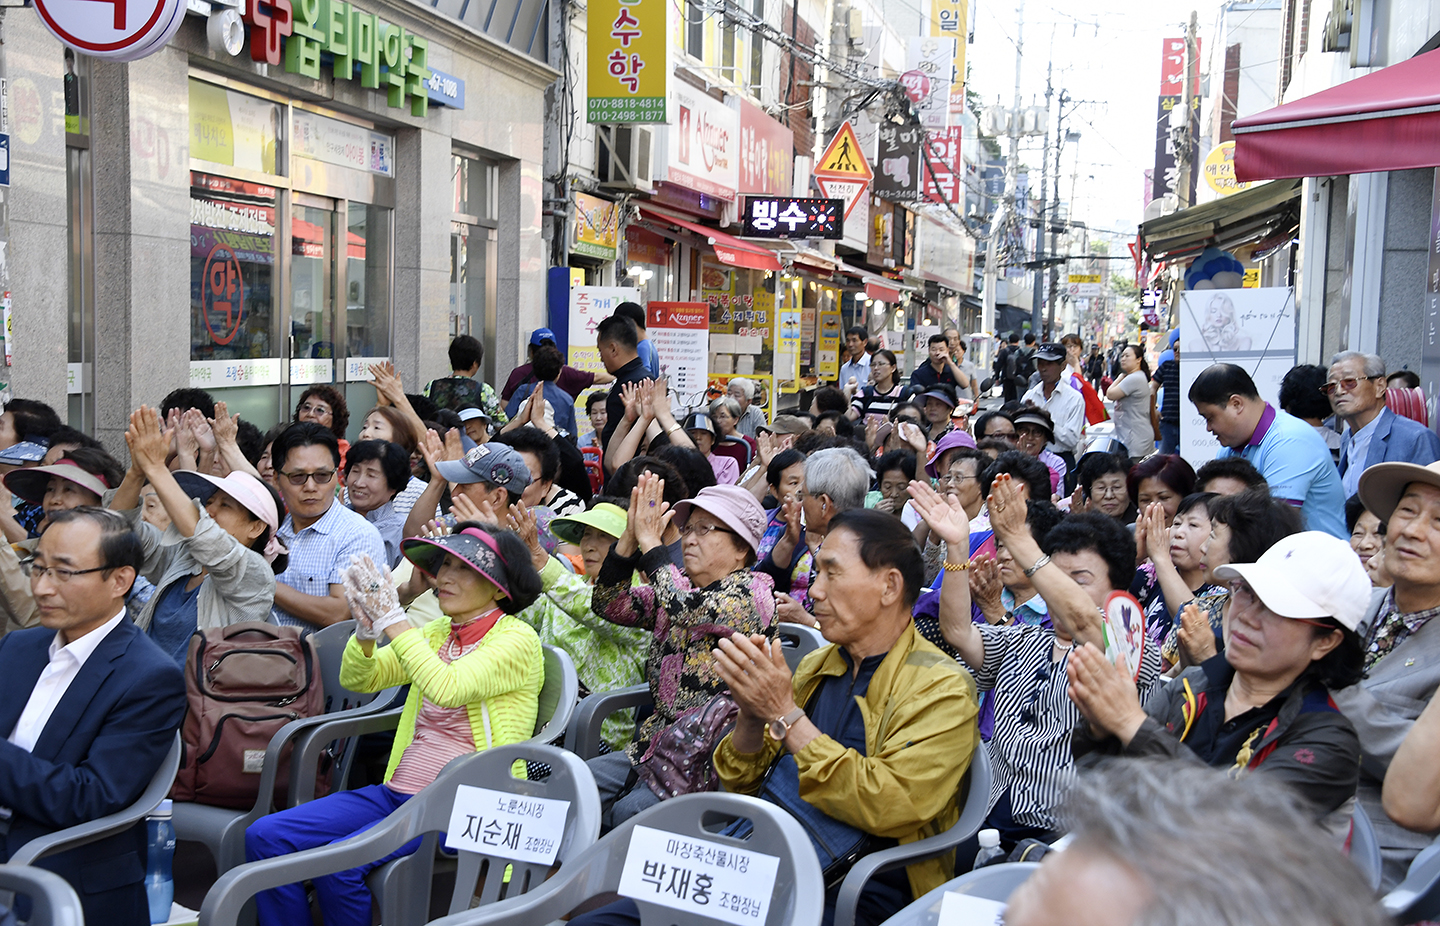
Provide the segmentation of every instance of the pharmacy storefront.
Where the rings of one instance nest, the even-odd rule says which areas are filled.
[[[374,398],[368,365],[393,356],[410,392],[448,371],[445,348],[454,334],[471,333],[486,345],[486,376],[518,364],[525,334],[543,322],[546,253],[540,235],[543,90],[557,75],[541,61],[547,47],[541,22],[530,46],[496,39],[425,6],[380,0],[289,0],[249,6],[242,22],[230,8],[192,1],[177,34],[155,53],[125,64],[79,55],[56,40],[28,10],[13,10],[3,25],[12,113],[18,89],[35,96],[37,130],[13,133],[12,185],[3,191],[9,222],[12,329],[6,345],[15,393],[68,408],[70,422],[115,445],[129,409],[185,385],[204,388],[262,429],[288,419],[301,392],[311,384],[330,384],[348,398],[352,440]],[[65,227],[66,248],[40,249],[47,223]],[[60,377],[55,332],[68,331]],[[288,29],[276,11],[290,7]]]

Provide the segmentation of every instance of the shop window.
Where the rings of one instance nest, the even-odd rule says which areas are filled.
[[[737,52],[737,27],[734,21],[728,15],[723,17],[721,27],[721,62],[720,73],[724,79],[733,83],[737,81],[737,70],[736,66]]]
[[[685,0],[685,51],[694,58],[704,60],[705,4],[702,0]]]
[[[189,82],[190,157],[215,164],[273,175],[284,174],[285,159],[282,148],[284,117],[279,104],[192,78]]]
[[[95,264],[93,205],[93,167],[89,148],[90,76],[90,59],[67,48],[63,53],[63,95],[65,111],[66,150],[68,320],[67,355],[67,420],[71,426],[89,433],[94,429],[94,393],[92,380],[95,326],[94,306]]]
[[[452,171],[455,193],[454,212],[458,215],[483,223],[498,222],[498,165],[491,161],[452,154]]]
[[[191,204],[191,361],[231,361],[277,357],[274,341],[274,286],[276,214],[276,191],[273,187],[192,171]],[[216,381],[214,385],[240,384]]]
[[[749,81],[751,93],[759,97],[762,91],[763,83],[763,55],[764,43],[753,33],[750,38],[750,66]],[[757,21],[764,22],[765,10],[764,0],[753,0],[753,15]]]
[[[389,254],[391,249],[392,217],[390,209],[350,201],[348,205],[348,227],[345,270],[346,340],[348,357],[384,357],[390,354],[390,300]]]

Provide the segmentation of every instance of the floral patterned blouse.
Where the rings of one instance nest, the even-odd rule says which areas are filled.
[[[655,712],[641,724],[627,750],[633,764],[647,757],[651,740],[684,711],[702,705],[726,687],[714,669],[713,651],[720,639],[733,633],[774,635],[775,615],[773,579],[766,574],[739,569],[705,588],[696,588],[684,573],[671,562],[668,550],[663,545],[633,557],[622,557],[612,550],[602,565],[594,587],[591,606],[594,613],[615,624],[642,628],[652,633],[645,674],[655,703]],[[650,584],[632,587],[631,577],[638,566]]]

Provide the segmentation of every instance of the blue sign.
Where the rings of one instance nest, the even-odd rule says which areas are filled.
[[[8,187],[10,184],[10,134],[0,133],[0,186]]]
[[[463,109],[465,104],[465,81],[431,67],[431,76],[425,81],[429,102],[457,109]]]

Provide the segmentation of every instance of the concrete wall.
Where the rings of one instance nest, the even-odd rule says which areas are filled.
[[[1428,237],[1434,169],[1390,172],[1385,227],[1377,353],[1385,359],[1388,371],[1406,367],[1419,371],[1421,358],[1423,310],[1428,270]]]

